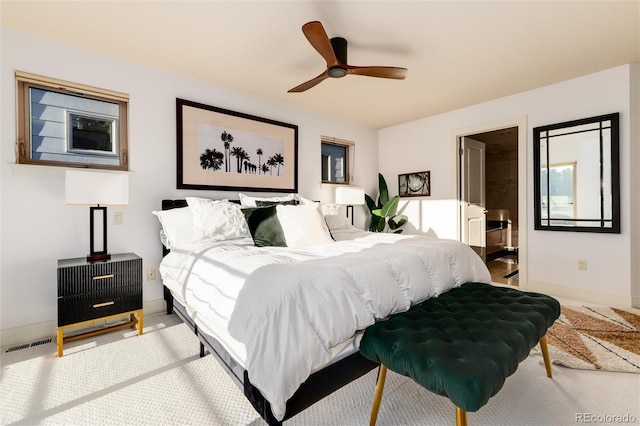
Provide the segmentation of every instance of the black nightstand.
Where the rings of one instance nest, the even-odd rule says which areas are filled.
[[[135,326],[141,336],[143,332],[142,286],[142,259],[134,253],[112,255],[110,260],[99,262],[89,262],[84,258],[63,259],[58,261],[57,277],[58,285],[58,320],[57,337],[58,357],[63,356],[63,344],[72,341],[124,328]],[[99,320],[104,320],[129,314],[130,318],[128,322],[68,337],[62,336],[65,329]]]

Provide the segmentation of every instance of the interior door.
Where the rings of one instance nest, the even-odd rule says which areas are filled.
[[[477,247],[483,252],[486,247],[486,212],[485,163],[485,144],[468,137],[462,137],[460,153],[461,157],[460,163],[461,177],[461,235],[462,241],[472,246]]]

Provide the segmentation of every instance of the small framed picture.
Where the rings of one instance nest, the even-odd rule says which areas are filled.
[[[423,172],[417,172],[405,174],[398,175],[399,193],[400,197],[430,196],[430,171],[425,171]]]

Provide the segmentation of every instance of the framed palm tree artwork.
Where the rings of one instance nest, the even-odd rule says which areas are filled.
[[[177,122],[177,189],[297,192],[298,180],[297,154],[298,126],[177,98],[176,102]]]
[[[425,171],[423,172],[418,172],[398,175],[399,189],[399,197],[430,196],[430,171]]]

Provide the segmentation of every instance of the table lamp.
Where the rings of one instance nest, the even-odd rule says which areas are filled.
[[[65,179],[65,198],[67,204],[76,205],[90,205],[90,252],[87,256],[87,261],[92,262],[109,260],[111,256],[107,250],[107,205],[128,205],[129,175],[122,173],[66,170]],[[99,244],[100,232],[102,232],[101,245]]]
[[[347,217],[350,217],[352,225],[354,224],[354,214],[353,205],[361,205],[365,204],[364,193],[365,195],[364,188],[360,187],[352,186],[340,186],[336,188],[335,195],[335,200],[336,204],[347,205],[347,212],[346,210]],[[351,215],[349,215],[349,210],[351,210]]]

